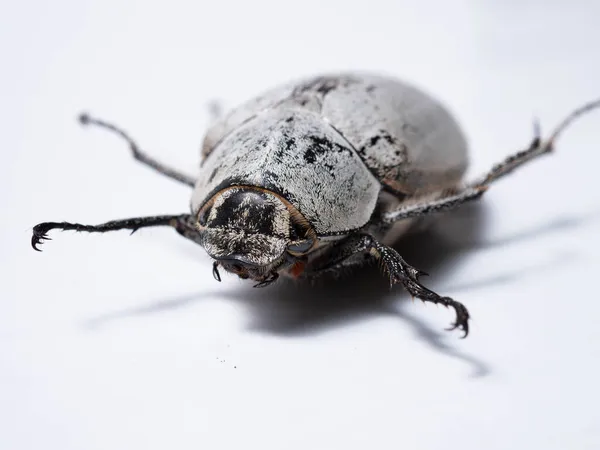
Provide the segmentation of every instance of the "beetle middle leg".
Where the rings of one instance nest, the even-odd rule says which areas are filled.
[[[82,125],[94,125],[108,130],[120,136],[128,143],[134,158],[135,159],[143,164],[152,168],[156,171],[170,178],[187,185],[193,187],[196,181],[194,178],[168,166],[160,162],[143,152],[132,138],[120,128],[110,123],[97,119],[93,118],[86,114],[81,114],[78,119]]]
[[[534,138],[527,148],[512,155],[493,167],[487,174],[474,182],[460,188],[440,193],[434,198],[429,198],[409,204],[404,204],[395,210],[384,212],[380,220],[387,224],[391,224],[397,221],[453,209],[467,202],[479,199],[492,183],[538,157],[552,152],[557,139],[576,119],[589,112],[600,107],[600,99],[579,107],[570,114],[553,130],[548,139],[542,139],[539,127],[536,122]]]
[[[443,297],[423,286],[419,281],[419,277],[425,273],[409,265],[400,255],[397,251],[390,247],[384,245],[368,234],[354,234],[332,245],[331,249],[311,262],[304,275],[309,276],[322,272],[332,270],[344,265],[345,260],[361,252],[367,252],[380,261],[390,280],[390,285],[397,284],[402,284],[411,295],[424,301],[451,307],[455,310],[456,319],[449,330],[458,328],[463,330],[465,338],[469,331],[469,314],[467,308],[461,303],[456,301],[449,297]]]

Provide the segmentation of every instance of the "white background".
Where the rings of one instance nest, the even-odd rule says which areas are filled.
[[[204,251],[167,229],[92,235],[54,232],[40,255],[28,247],[32,225],[49,219],[94,223],[131,216],[187,212],[189,190],[134,163],[121,140],[98,130],[79,128],[74,119],[83,109],[123,126],[153,155],[193,172],[208,117],[205,104],[216,97],[231,106],[281,81],[322,71],[357,69],[388,73],[415,82],[444,101],[455,112],[471,140],[473,176],[530,141],[532,117],[539,116],[546,131],[575,106],[600,95],[600,3],[591,0],[467,1],[265,1],[231,2],[3,1],[0,23],[1,278],[0,289],[0,449],[354,449],[600,449],[599,389],[600,239],[600,111],[581,120],[559,142],[557,152],[493,186],[479,207],[464,209],[440,223],[439,230],[401,245],[406,260],[431,273],[428,285],[467,304],[473,316],[471,336],[464,341],[442,329],[453,319],[451,311],[411,301],[401,289],[386,290],[386,280],[373,269],[319,288],[277,286],[259,291],[229,275],[217,284]]]

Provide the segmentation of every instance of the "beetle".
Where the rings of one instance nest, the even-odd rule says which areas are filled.
[[[191,213],[132,218],[92,225],[64,222],[44,222],[34,226],[31,244],[36,251],[52,229],[99,232],[128,229],[134,232],[144,227],[168,226],[203,247],[213,260],[213,276],[221,282],[219,267],[244,279],[255,280],[255,287],[268,286],[282,274],[297,279],[310,279],[322,274],[360,265],[371,259],[378,259],[392,284],[401,284],[413,297],[455,309],[456,318],[450,329],[462,329],[465,338],[469,331],[469,312],[462,303],[436,293],[422,285],[419,277],[425,273],[409,265],[391,245],[421,218],[453,209],[465,203],[479,199],[492,183],[526,163],[552,151],[557,138],[573,120],[600,105],[600,100],[588,103],[572,112],[546,139],[542,139],[538,125],[530,145],[496,165],[484,176],[472,182],[463,179],[468,163],[467,141],[456,121],[443,105],[418,88],[397,79],[366,73],[341,73],[317,76],[289,82],[246,102],[212,124],[203,140],[199,173],[196,178],[182,173],[148,156],[129,135],[115,125],[83,114],[79,122],[110,130],[126,140],[135,159],[168,177],[192,187]]]

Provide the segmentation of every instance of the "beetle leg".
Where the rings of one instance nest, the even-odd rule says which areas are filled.
[[[85,225],[76,223],[62,222],[46,222],[36,225],[33,229],[33,234],[31,240],[32,247],[37,251],[42,251],[38,246],[45,240],[50,240],[46,233],[54,229],[104,233],[105,232],[126,229],[132,230],[131,234],[142,228],[158,226],[171,226],[181,235],[198,243],[200,242],[200,232],[194,227],[192,215],[184,214],[181,215],[173,215],[142,217],[111,221],[97,225]]]
[[[276,272],[272,272],[262,281],[254,285],[253,287],[258,288],[262,288],[267,286],[273,283],[274,282],[279,278],[279,274]]]
[[[486,186],[500,178],[510,173],[515,169],[538,157],[553,151],[555,142],[566,129],[578,118],[593,110],[600,108],[600,99],[599,99],[583,105],[572,112],[553,130],[548,139],[542,139],[540,129],[539,123],[534,123],[534,137],[529,147],[510,156],[500,163],[494,166],[491,171],[479,180],[471,184],[472,187]]]
[[[109,130],[123,138],[129,145],[134,159],[152,168],[158,172],[170,178],[192,187],[194,186],[196,180],[192,177],[182,173],[175,169],[171,168],[151,157],[141,150],[139,148],[133,139],[120,128],[107,122],[93,118],[86,114],[81,114],[78,119],[82,125],[86,125],[91,124]]]
[[[225,108],[223,102],[220,100],[214,98],[207,102],[206,106],[209,117],[210,122],[213,123],[217,121],[223,117],[225,113]]]
[[[405,204],[395,210],[382,213],[381,221],[386,224],[391,224],[400,220],[451,210],[467,202],[479,199],[488,188],[491,183],[508,174],[517,168],[538,157],[552,151],[556,140],[572,122],[581,116],[595,109],[600,108],[600,99],[580,107],[567,116],[554,130],[548,139],[542,139],[538,124],[536,123],[534,137],[529,147],[508,157],[502,162],[494,166],[490,172],[476,181],[458,190],[449,191],[436,198],[410,204]]]
[[[424,301],[451,307],[455,310],[456,318],[450,329],[462,328],[465,338],[469,331],[469,312],[465,306],[449,297],[443,297],[423,286],[419,281],[419,277],[425,273],[409,265],[400,255],[397,251],[380,243],[368,234],[357,234],[348,237],[332,245],[332,249],[310,263],[310,269],[307,269],[306,276],[319,272],[336,269],[344,265],[345,260],[361,252],[367,252],[379,260],[390,279],[390,285],[397,284],[402,284],[411,295]]]
[[[383,213],[381,218],[384,224],[391,224],[400,220],[422,216],[435,213],[438,213],[453,209],[467,202],[479,199],[487,189],[487,186],[475,186],[473,187],[468,187],[457,192],[456,191],[440,198],[401,206],[401,207],[395,210]]]

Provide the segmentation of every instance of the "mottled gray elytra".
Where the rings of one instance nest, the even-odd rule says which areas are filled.
[[[309,279],[321,274],[361,264],[370,258],[380,261],[392,284],[400,283],[413,297],[454,308],[457,318],[450,329],[462,328],[465,337],[469,330],[469,314],[464,305],[448,297],[442,297],[419,283],[420,271],[409,265],[390,245],[409,229],[416,218],[452,209],[466,202],[480,198],[490,184],[525,163],[553,150],[555,140],[574,119],[600,106],[600,100],[588,103],[573,112],[544,140],[537,129],[530,145],[492,168],[490,172],[472,183],[463,180],[468,161],[466,141],[457,123],[444,107],[425,93],[399,80],[368,74],[348,73],[313,77],[280,86],[243,104],[215,122],[207,132],[203,144],[200,170],[196,177],[185,175],[147,156],[126,133],[112,124],[82,115],[80,121],[110,130],[127,140],[135,159],[169,177],[192,187],[191,213],[126,219],[95,225],[61,222],[43,222],[34,227],[31,243],[36,251],[51,229],[98,232],[168,225],[185,237],[201,245],[214,260],[213,275],[220,282],[219,266],[243,279],[251,278],[258,288],[270,284],[282,274],[297,279]]]

